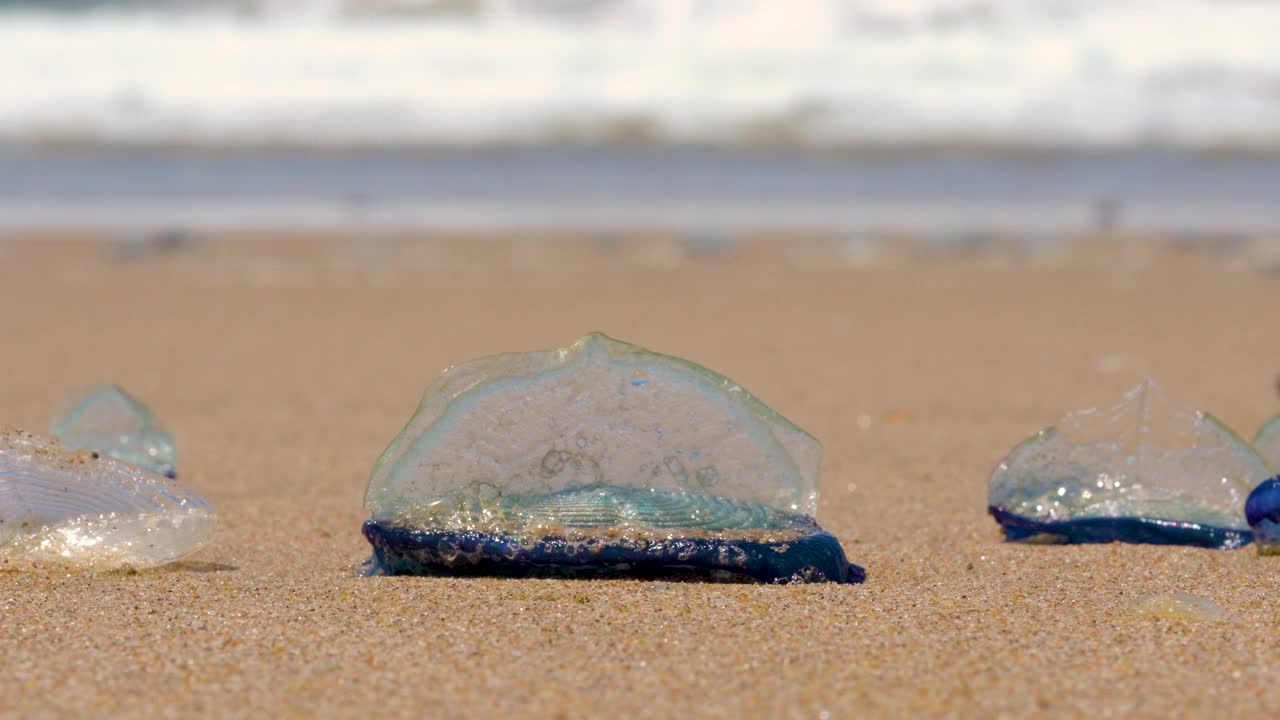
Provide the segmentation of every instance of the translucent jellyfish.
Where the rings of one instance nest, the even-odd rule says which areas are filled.
[[[172,438],[154,417],[146,406],[117,385],[102,385],[89,388],[76,394],[61,414],[51,422],[51,433],[70,449],[97,451],[170,478],[176,478],[176,449]]]
[[[60,562],[97,570],[152,567],[176,560],[200,548],[211,537],[216,514],[208,501],[174,481],[125,462],[91,451],[70,451],[58,442],[15,430],[0,431],[0,561]]]
[[[1040,542],[1129,542],[1233,548],[1249,543],[1253,537],[1245,518],[1244,503],[1251,489],[1268,476],[1267,467],[1250,446],[1210,414],[1169,407],[1158,387],[1150,378],[1126,394],[1121,403],[1110,409],[1077,411],[1067,416],[1057,428],[1047,428],[1018,446],[996,467],[989,480],[989,511],[1003,527],[1007,539]]]
[[[849,564],[838,541],[815,522],[821,449],[819,442],[726,378],[689,361],[653,352],[595,333],[565,349],[494,356],[447,369],[427,391],[417,411],[375,464],[365,496],[371,516],[362,530],[374,549],[371,572],[390,574],[426,573],[572,576],[692,574],[697,577],[857,582],[865,577],[861,567]]]

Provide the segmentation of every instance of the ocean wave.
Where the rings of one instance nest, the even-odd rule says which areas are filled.
[[[818,146],[948,144],[1111,147],[1138,145],[1280,147],[1280,4],[1273,2],[1042,0],[813,0],[786,4],[765,0],[450,0],[230,0],[219,4],[184,2],[0,2],[0,142],[197,145],[401,146],[568,142],[791,144]]]

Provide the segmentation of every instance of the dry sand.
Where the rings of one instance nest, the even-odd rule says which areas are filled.
[[[108,246],[76,239],[1,242],[0,421],[41,430],[68,393],[93,381],[116,380],[146,400],[176,435],[182,479],[219,504],[220,526],[212,543],[188,561],[163,571],[95,576],[55,569],[0,572],[0,713],[7,716],[416,717],[783,717],[1264,714],[1280,708],[1280,652],[1276,648],[1280,561],[1238,552],[1122,545],[1043,547],[1004,544],[984,507],[989,469],[1013,444],[1071,408],[1109,403],[1149,372],[1177,399],[1209,409],[1248,436],[1275,409],[1280,340],[1272,315],[1280,296],[1280,279],[1232,268],[1220,259],[1131,244],[1082,246],[1053,261],[963,258],[943,262],[894,251],[870,263],[820,239],[715,248],[687,257],[672,239],[398,238],[364,241],[241,234],[169,256],[110,263]],[[564,345],[591,328],[700,361],[732,377],[826,443],[821,519],[870,575],[862,586],[757,586],[643,582],[355,577],[352,567],[364,559],[362,491],[371,464],[441,368],[479,355]],[[1214,600],[1228,612],[1218,623],[1153,618],[1128,608],[1132,600],[1160,592],[1187,592]]]

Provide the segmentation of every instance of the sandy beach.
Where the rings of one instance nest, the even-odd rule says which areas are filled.
[[[188,560],[158,571],[94,576],[58,568],[0,568],[0,717],[697,717],[1110,716],[1257,715],[1280,706],[1274,599],[1280,591],[1280,560],[1242,551],[1119,545],[1052,547],[1005,544],[986,510],[987,474],[1011,446],[1071,409],[1110,404],[1149,373],[1182,404],[1209,409],[1247,438],[1276,410],[1280,339],[1268,314],[1280,299],[1280,280],[1207,252],[1179,251],[1147,239],[1081,241],[1046,259],[1003,254],[938,259],[893,244],[873,259],[816,234],[750,239],[733,246],[687,248],[672,237],[641,233],[588,238],[548,233],[511,238],[390,235],[368,239],[247,232],[216,237],[179,252],[119,260],[103,237],[15,235],[0,240],[0,297],[7,308],[0,336],[0,422],[42,431],[69,393],[92,382],[117,381],[146,401],[177,438],[180,478],[219,506],[219,526],[212,543]],[[862,586],[773,586],[654,582],[357,577],[369,549],[359,532],[364,487],[371,465],[443,367],[491,353],[564,346],[591,329],[695,360],[733,378],[825,443],[820,519],[869,575]],[[1137,598],[1183,591],[1214,600],[1228,615],[1218,622],[1154,619],[1130,609]]]

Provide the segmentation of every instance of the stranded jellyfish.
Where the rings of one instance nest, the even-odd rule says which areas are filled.
[[[810,581],[861,582],[864,570],[848,562],[839,542],[815,523],[822,446],[817,440],[728,379],[693,362],[657,353],[595,333],[565,349],[492,356],[447,369],[427,391],[416,413],[376,462],[367,487],[366,505],[371,513],[362,530],[374,549],[370,572],[385,574],[447,574],[599,576],[691,576],[712,579],[750,579],[769,582]]]
[[[94,451],[65,449],[59,442],[13,429],[0,431],[0,559],[7,561],[59,562],[97,570],[152,567],[176,560],[200,548],[210,538],[215,522],[215,511],[208,501],[171,479]]]
[[[1251,542],[1252,535],[1243,510],[1249,492],[1269,475],[1265,465],[1248,444],[1210,414],[1169,407],[1155,382],[1148,380],[1126,394],[1120,403],[1112,408],[1075,411],[1057,426],[1048,428],[1017,446],[996,468],[989,479],[989,511],[1003,527],[1007,540],[1068,543],[1112,541],[1235,548]]]
[[[89,388],[75,395],[61,414],[51,422],[51,433],[69,449],[94,451],[116,458],[170,478],[176,478],[176,452],[173,440],[145,405],[117,385],[102,385]]]

